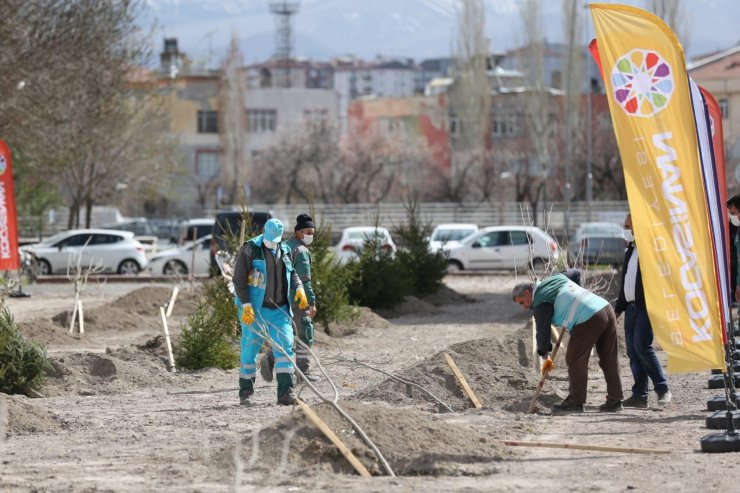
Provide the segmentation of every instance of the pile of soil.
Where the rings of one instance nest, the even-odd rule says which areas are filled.
[[[84,309],[84,324],[85,332],[112,331],[116,332],[121,331],[138,330],[146,328],[155,328],[158,321],[158,319],[142,315],[114,305],[109,304],[96,307],[89,310]],[[72,314],[72,310],[65,310],[52,317],[52,322],[62,329],[68,330]],[[77,321],[74,331],[78,330]]]
[[[63,427],[63,423],[53,414],[47,410],[39,409],[27,398],[23,396],[9,396],[4,394],[0,394],[0,419],[6,418],[6,423],[0,424],[1,429],[3,424],[9,436],[37,433],[49,433],[54,431]],[[7,416],[3,416],[3,411],[7,412]],[[5,406],[5,410],[1,409]]]
[[[476,303],[475,299],[469,296],[454,290],[443,284],[440,289],[436,293],[422,297],[421,300],[435,306],[441,306],[449,304]]]
[[[412,366],[396,372],[397,376],[421,386],[436,396],[457,412],[472,408],[472,403],[462,389],[443,356],[445,352],[454,360],[472,389],[484,407],[498,408],[511,412],[526,412],[539,380],[539,375],[532,369],[531,352],[531,325],[527,324],[513,337],[502,342],[494,338],[478,339],[455,344]],[[444,408],[421,390],[389,378],[354,394],[353,398],[362,401],[383,401],[398,406],[422,406],[427,410],[443,412]],[[549,414],[548,408],[566,396],[568,392],[559,389],[558,378],[549,380],[538,400],[537,412]],[[566,378],[566,374],[561,369],[555,377]]]
[[[155,387],[178,388],[191,387],[197,377],[190,373],[173,373],[168,370],[168,360],[163,337],[158,336],[142,345],[132,345],[116,350],[107,349],[106,354],[92,353],[72,353],[51,357],[49,361],[52,367],[48,374],[45,385],[41,392],[47,396],[70,395],[89,395],[127,393],[138,389]]]
[[[147,286],[133,291],[119,298],[111,303],[112,306],[120,308],[129,312],[132,312],[147,316],[160,316],[159,308],[166,305],[169,301],[173,291],[173,287],[163,286]],[[197,306],[197,299],[200,290],[197,288],[192,292],[187,288],[181,288],[175,302],[172,315],[177,316],[187,316],[196,310]]]
[[[69,334],[68,329],[68,324],[65,328],[48,319],[40,318],[28,321],[20,322],[17,324],[20,331],[27,339],[38,342],[48,346],[55,344],[70,344],[81,339],[80,333]]]
[[[333,337],[342,337],[353,334],[358,331],[361,331],[369,327],[385,329],[392,325],[386,320],[372,311],[372,310],[366,307],[355,307],[353,316],[350,320],[330,323],[326,333]],[[320,325],[316,328],[322,328]]]
[[[379,449],[395,474],[412,476],[423,475],[485,475],[497,472],[496,463],[512,453],[501,445],[465,427],[449,424],[410,410],[344,402],[339,404],[363,429]],[[336,473],[357,474],[335,446],[300,412],[295,412],[261,430],[257,436],[258,444],[254,444],[255,435],[245,438],[239,449],[242,461],[273,472],[282,467],[284,450],[287,442],[289,447],[285,468],[290,472],[309,474]],[[346,420],[332,407],[326,403],[312,407],[373,475],[384,475],[385,471],[375,455]],[[234,449],[220,453],[219,462],[222,470],[232,470]]]
[[[442,309],[441,309],[426,301],[420,299],[410,295],[405,297],[402,303],[391,309],[381,310],[376,310],[381,317],[388,319],[401,317],[407,315],[433,315],[442,313]]]

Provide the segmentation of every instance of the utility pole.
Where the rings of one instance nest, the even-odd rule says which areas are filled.
[[[270,7],[271,13],[275,15],[276,35],[276,50],[275,57],[277,60],[277,67],[281,70],[280,77],[275,78],[277,87],[289,88],[291,84],[290,70],[293,39],[292,18],[299,8],[299,2],[296,0],[271,0]]]

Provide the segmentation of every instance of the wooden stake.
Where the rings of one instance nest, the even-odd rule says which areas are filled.
[[[170,364],[170,369],[172,372],[176,372],[176,369],[172,349],[170,337],[168,327],[166,314],[164,308],[160,306],[160,313],[168,352],[168,356]]]
[[[78,315],[79,319],[78,321],[80,334],[84,334],[84,316],[83,307],[81,299],[78,299]]]
[[[179,292],[179,286],[175,286],[172,293],[171,297],[167,305],[166,316],[168,319],[171,315],[174,307],[174,304]]]
[[[542,390],[549,371],[542,375],[541,377],[532,400],[526,414],[532,414],[536,405],[539,396]],[[566,329],[567,328],[563,327],[560,332],[558,336],[557,341],[552,354],[550,358],[554,361],[560,347]]]
[[[651,454],[669,454],[672,452],[668,449],[657,449],[635,448],[608,446],[592,445],[552,442],[535,442],[508,440],[499,441],[499,443],[509,446],[534,447],[541,448],[553,448],[610,452],[632,453]]]
[[[190,269],[190,274],[189,279],[191,282],[191,284],[194,279],[194,275],[195,257],[197,245],[196,246],[197,232],[197,227],[194,227],[192,231],[192,253]]]
[[[298,405],[311,422],[334,444],[348,461],[361,476],[367,478],[371,477],[371,474],[353,453],[316,413],[305,403],[301,400],[297,399]]]
[[[240,232],[239,243],[239,247],[238,245],[239,249],[243,244],[245,240],[246,228],[246,221],[243,219],[241,223]]]
[[[73,307],[73,312],[71,316],[71,318],[69,332],[71,335],[73,332],[78,310],[79,293],[75,293],[75,299]]]
[[[537,352],[536,331],[536,322],[534,318],[535,317],[531,317],[532,331],[532,360],[533,368],[535,372],[539,372],[540,370],[539,356]]]
[[[481,408],[482,404],[481,403],[472,389],[467,382],[462,373],[452,358],[445,352],[444,355],[447,363],[450,368],[465,392],[472,402],[475,408]]]

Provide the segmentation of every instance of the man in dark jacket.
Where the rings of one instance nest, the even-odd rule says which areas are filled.
[[[736,301],[740,301],[740,291],[738,291],[738,258],[737,247],[740,240],[739,236],[740,230],[740,195],[735,195],[727,201],[727,205],[730,218],[729,230],[730,248],[731,284],[731,288],[730,299]]]
[[[615,312],[618,318],[621,313],[625,313],[624,327],[627,352],[634,381],[632,389],[632,395],[622,403],[624,407],[639,408],[648,408],[648,380],[652,380],[654,389],[658,395],[658,403],[664,405],[671,401],[671,393],[668,387],[666,379],[653,347],[653,332],[647,311],[638,258],[638,252],[635,245],[631,215],[627,214],[624,223],[625,238],[628,242],[622,272],[620,291],[615,307]]]

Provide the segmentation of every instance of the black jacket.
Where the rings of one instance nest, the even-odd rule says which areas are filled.
[[[630,243],[626,250],[624,262],[622,268],[621,279],[621,283],[618,298],[615,305],[615,313],[618,315],[624,312],[627,307],[627,302],[625,298],[624,289],[625,280],[628,263],[635,249],[634,243]],[[640,267],[638,258],[635,291],[635,306],[644,310],[646,307],[645,299]]]
[[[729,228],[730,250],[731,283],[731,288],[730,299],[734,301],[734,293],[736,288],[737,282],[737,271],[738,267],[737,250],[735,243],[735,239],[738,233],[739,228],[730,223]]]

